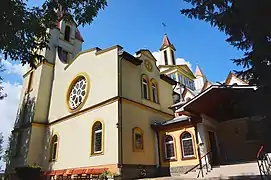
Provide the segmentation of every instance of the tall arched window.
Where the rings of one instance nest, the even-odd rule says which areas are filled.
[[[184,132],[181,136],[181,137],[180,140],[181,138],[182,154],[183,158],[191,157],[195,156],[193,142],[192,135],[188,132]]]
[[[54,135],[53,136],[51,140],[51,144],[50,155],[50,161],[56,161],[57,159],[58,144],[59,139],[57,135],[56,134]]]
[[[148,79],[146,75],[142,76],[142,94],[144,99],[149,99],[149,84]]]
[[[96,121],[98,122],[95,122],[92,128],[92,154],[97,154],[102,153],[103,149],[103,126],[101,122],[100,121]]]
[[[67,25],[65,28],[65,32],[63,33],[65,33],[64,36],[64,40],[69,41],[70,41],[70,34],[71,30],[70,26]]]
[[[158,103],[159,102],[158,97],[158,88],[157,84],[155,80],[152,80],[151,82],[152,96],[152,100],[156,103]]]
[[[175,156],[174,141],[173,137],[169,135],[165,135],[164,138],[165,154],[165,159],[169,160],[177,158]]]

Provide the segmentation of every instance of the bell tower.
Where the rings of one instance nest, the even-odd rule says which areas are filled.
[[[23,76],[23,82],[20,99],[20,103],[18,109],[14,127],[12,134],[12,145],[11,149],[12,153],[10,164],[7,168],[8,172],[15,168],[33,164],[42,165],[44,162],[43,156],[46,139],[45,135],[48,129],[48,119],[50,106],[50,102],[54,85],[56,80],[61,80],[61,72],[66,70],[65,68],[81,50],[83,41],[84,41],[74,21],[67,23],[63,19],[59,18],[56,23],[56,27],[52,29],[47,29],[51,36],[48,44],[49,48],[42,49],[39,53],[45,57],[46,61],[44,62],[37,62],[35,69],[29,67],[27,71]]]
[[[161,56],[162,62],[161,60],[161,65],[176,65],[176,61],[175,52],[176,50],[173,44],[170,42],[168,37],[167,34],[164,34],[162,45],[160,49]]]

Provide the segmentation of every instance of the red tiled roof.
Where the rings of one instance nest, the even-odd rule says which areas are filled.
[[[78,175],[79,174],[83,174],[83,170],[85,169],[74,169],[72,173],[73,174]]]
[[[53,171],[48,171],[46,174],[47,176],[51,176],[55,175],[56,171],[52,170]]]
[[[171,42],[170,42],[168,37],[165,33],[163,39],[163,40],[160,50],[166,48],[164,47],[169,47],[170,46],[175,49],[175,48],[172,43],[171,45]]]
[[[59,170],[55,170],[44,172],[45,177],[46,176],[61,175],[65,176],[72,175],[79,175],[83,174],[96,175],[102,174],[103,172],[108,170],[108,168],[79,168],[77,169],[67,169]]]
[[[77,39],[83,42],[84,42],[84,40],[79,30],[77,29],[79,28],[76,28],[75,37]]]
[[[55,173],[55,175],[63,175],[66,170],[56,170]]]
[[[63,175],[65,176],[72,175],[74,169],[66,169]]]

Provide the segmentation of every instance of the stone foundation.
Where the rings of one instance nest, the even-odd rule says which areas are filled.
[[[182,166],[172,167],[168,168],[170,169],[170,175],[173,176],[180,176],[180,174],[183,174],[187,171],[195,166],[196,165],[191,165],[193,166]],[[197,169],[192,170],[194,171]]]
[[[133,165],[123,164],[121,168],[121,178],[126,180],[130,179],[143,178],[149,178],[161,176],[169,176],[169,168],[156,168],[156,166],[154,165]]]

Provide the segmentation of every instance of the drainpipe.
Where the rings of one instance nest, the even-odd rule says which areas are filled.
[[[118,164],[121,165],[118,167],[122,170],[120,171],[122,177],[123,167],[123,148],[122,127],[122,61],[123,57],[118,56],[118,95],[119,99],[118,104],[118,133],[119,139],[118,137],[119,143],[119,160]]]
[[[160,146],[159,141],[159,137],[158,132],[154,131],[155,141],[155,156],[156,164],[156,168],[159,168],[160,166],[160,147],[159,149]]]
[[[200,169],[202,169],[202,163],[201,159],[200,150],[198,136],[197,124],[195,125],[194,125],[196,137],[197,153],[198,151],[197,155],[198,154],[199,161]],[[203,176],[203,171],[201,171],[202,173],[202,178]]]

